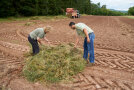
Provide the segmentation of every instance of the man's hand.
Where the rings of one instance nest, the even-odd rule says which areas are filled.
[[[79,38],[77,34],[76,35],[76,40],[74,45],[74,49],[75,47],[76,49],[79,42]]]
[[[42,45],[41,40],[40,38],[37,38],[37,40],[40,44],[41,45]]]
[[[52,43],[48,41],[49,47],[51,44]]]
[[[42,42],[41,41],[37,41],[41,44],[39,45],[42,45]]]
[[[87,43],[90,43],[90,39],[88,37],[87,39]]]
[[[50,47],[51,43],[46,37],[45,38],[44,36],[44,40],[46,40]]]
[[[74,45],[74,48],[77,48],[77,45]]]
[[[85,29],[83,30],[87,38],[87,43],[90,43],[90,40],[88,34],[87,29]]]

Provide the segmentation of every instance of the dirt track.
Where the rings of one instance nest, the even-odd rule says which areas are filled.
[[[0,85],[6,85],[13,90],[46,90],[50,89],[65,90],[71,89],[80,90],[134,90],[134,20],[122,17],[117,17],[91,16],[85,16],[81,18],[73,20],[71,19],[64,20],[50,21],[46,22],[35,20],[37,21],[29,21],[31,22],[35,22],[29,26],[25,25],[26,21],[18,22],[19,21],[13,22],[8,22],[0,23],[0,78]],[[27,36],[29,32],[36,28],[40,27],[44,27],[44,25],[50,25],[54,28],[53,29],[51,33],[47,35],[48,39],[52,41],[54,45],[55,44],[62,43],[74,42],[75,40],[75,33],[68,27],[69,21],[82,22],[90,26],[94,31],[96,36],[95,39],[95,60],[96,64],[92,67],[88,67],[82,72],[76,76],[75,75],[75,80],[73,83],[64,85],[49,87],[47,87],[43,88],[42,86],[29,83],[21,77],[18,76],[20,72],[23,65],[23,53],[29,51],[28,43],[27,40]],[[80,42],[79,47],[82,47],[83,41],[82,37]]]

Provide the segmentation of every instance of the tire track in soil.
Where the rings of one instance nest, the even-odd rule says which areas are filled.
[[[11,80],[14,79],[15,76],[19,75],[20,71],[21,72],[24,62],[23,53],[24,55],[24,53],[29,51],[29,47],[22,45],[15,44],[7,42],[0,41],[0,66],[1,64],[0,71],[0,87],[2,87],[4,85],[6,87],[9,85]]]
[[[134,72],[134,61],[131,57],[123,55],[117,54],[110,54],[112,55],[107,57],[107,55],[106,57],[107,53],[95,53],[95,58],[96,56],[95,62],[96,60],[96,65],[108,67],[113,69],[122,70],[130,72]],[[122,58],[125,57],[127,58]]]
[[[0,37],[2,38],[5,38],[11,40],[19,40],[23,42],[27,42],[26,41],[18,36],[16,32],[12,31],[14,32],[9,33],[5,33],[4,31],[4,33],[0,33]]]
[[[27,46],[15,44],[6,42],[0,41],[0,46],[14,50],[21,52],[28,52],[29,51],[29,47]]]
[[[1,39],[0,44],[0,66],[1,64],[0,69],[0,87],[2,87],[4,85],[6,88],[10,83],[10,81],[15,77],[13,76],[17,76],[21,70],[23,66],[24,59],[23,57],[23,53],[27,52],[29,51],[29,47],[28,46],[24,46],[27,40],[21,37],[20,36],[17,32],[18,31],[13,30],[15,31],[9,32],[4,32],[0,33],[0,37],[5,40],[3,42]],[[22,45],[10,43],[8,43],[13,41],[14,40],[18,41],[22,43]]]
[[[121,72],[126,74],[122,75],[124,74],[120,75],[117,75],[116,77],[116,73],[120,71],[117,71],[109,69],[105,70],[105,67],[99,67],[99,65],[96,69],[96,67],[86,68],[87,69],[83,72],[82,72],[75,77],[75,81],[71,85],[74,90],[133,90],[134,88],[134,81],[131,80],[134,80],[134,74],[130,73],[129,74],[125,72]],[[124,76],[127,75],[132,77],[128,80],[127,78],[129,78]],[[112,71],[109,71],[110,70]]]
[[[0,33],[0,40],[5,42],[6,41],[7,42],[19,44],[24,45],[26,45],[27,42],[25,41],[28,41],[22,38],[20,38],[20,37],[16,32],[14,29],[11,33],[11,31],[9,32],[4,32]]]
[[[17,73],[21,71],[21,70],[23,66],[23,58],[9,55],[6,54],[8,53],[4,53],[4,52],[0,50],[0,87],[4,86],[7,87],[12,79],[13,79],[16,74],[17,76]],[[16,73],[14,72],[18,72]]]
[[[27,40],[27,37],[25,36],[26,34],[25,33],[20,31],[21,30],[16,30],[17,35],[21,37],[22,39]],[[28,37],[28,34],[27,35]]]

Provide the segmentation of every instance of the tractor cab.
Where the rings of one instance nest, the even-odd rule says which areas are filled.
[[[66,11],[66,15],[70,18],[80,18],[80,14],[78,10],[76,10],[73,8],[67,8]]]

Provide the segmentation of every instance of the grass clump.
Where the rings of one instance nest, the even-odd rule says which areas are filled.
[[[37,16],[23,17],[10,17],[4,18],[0,18],[0,22],[6,22],[19,21],[24,21],[37,20],[47,20],[45,21],[50,20],[55,20],[60,19],[64,19],[68,18],[64,15],[59,15],[57,16]]]
[[[39,54],[35,56],[28,56],[26,60],[26,63],[23,69],[23,73],[26,78],[30,81],[34,82],[38,81],[52,83],[67,81],[72,80],[72,76],[73,76],[80,72],[84,69],[85,65],[85,60],[82,59],[82,51],[80,49],[74,48],[70,45],[57,45],[59,46],[52,47],[46,46],[42,46]]]
[[[131,19],[134,19],[134,16],[123,16]]]

